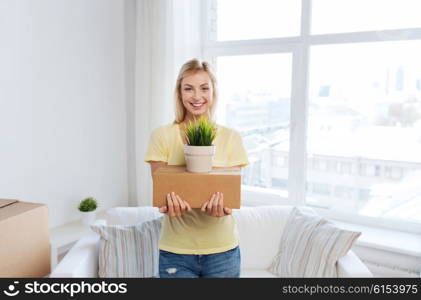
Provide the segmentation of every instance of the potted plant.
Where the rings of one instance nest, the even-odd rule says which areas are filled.
[[[97,203],[96,199],[92,197],[89,197],[82,200],[81,201],[78,208],[82,215],[82,223],[86,225],[90,225],[94,222],[96,213]]]
[[[199,173],[203,173],[210,172],[212,169],[213,156],[215,152],[215,145],[212,144],[216,136],[216,124],[202,116],[197,120],[189,122],[185,131],[187,143],[184,147],[184,151],[186,163],[186,168],[188,172]]]

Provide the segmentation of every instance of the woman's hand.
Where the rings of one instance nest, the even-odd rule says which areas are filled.
[[[187,202],[183,200],[177,195],[173,192],[172,192],[168,194],[167,195],[167,205],[159,208],[159,212],[164,213],[170,216],[171,217],[181,217],[183,213],[188,212],[186,211],[191,211],[191,207],[190,206]]]
[[[219,217],[223,217],[224,216],[229,215],[232,213],[232,209],[223,206],[223,193],[217,192],[212,195],[211,199],[203,204],[201,208],[201,211],[211,216]]]

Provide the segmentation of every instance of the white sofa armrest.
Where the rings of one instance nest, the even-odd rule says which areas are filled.
[[[373,277],[373,275],[362,261],[358,257],[351,249],[347,254],[339,259],[337,263],[337,269],[338,277],[342,278],[345,277],[358,277],[362,278]]]
[[[91,231],[79,240],[75,244],[64,257],[49,276],[51,278],[60,278],[64,277],[68,278],[77,277],[77,278],[84,277],[89,278],[94,277],[98,277],[98,253],[100,237],[97,233]]]

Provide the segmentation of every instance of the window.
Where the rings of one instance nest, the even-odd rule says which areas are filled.
[[[392,176],[392,170],[397,167],[409,164],[421,170],[421,149],[420,134],[416,133],[418,124],[421,124],[421,94],[417,89],[417,79],[421,77],[421,64],[418,58],[421,51],[421,41],[384,42],[315,46],[311,46],[309,101],[310,109],[308,119],[308,155],[325,155],[329,153],[337,157],[340,167],[340,175],[349,175],[353,188],[370,192],[359,198],[353,197],[355,213],[379,217],[401,209],[399,204],[408,186],[409,177],[413,177],[416,171],[410,171],[407,177]],[[333,181],[335,174],[329,170],[323,171],[323,175],[312,173],[309,168],[307,180],[324,179],[326,184]],[[353,159],[356,166],[360,158],[365,160],[360,166],[361,173],[351,175],[351,163],[344,160]],[[332,205],[341,199],[342,191],[332,194]],[[321,97],[319,91],[322,86],[329,86],[330,93]],[[419,190],[412,196],[421,195],[421,184]],[[320,201],[327,202],[322,197]],[[312,202],[316,198],[312,195]]]
[[[273,166],[281,167],[286,168],[287,166],[287,158],[282,153],[278,152],[272,152],[274,157]]]
[[[370,190],[366,189],[359,189],[359,198],[360,202],[367,203],[365,202],[369,200],[370,193]]]
[[[217,122],[224,124],[239,131],[242,135],[244,144],[248,152],[250,163],[243,171],[244,177],[243,184],[268,188],[273,188],[273,181],[280,182],[286,182],[288,178],[287,165],[284,161],[289,149],[289,116],[290,106],[292,57],[288,52],[278,54],[222,56],[217,57],[217,75],[219,86],[219,96],[223,103],[217,107]],[[284,186],[286,191],[286,184],[277,185],[277,188]]]
[[[329,184],[315,183],[312,184],[313,188],[313,194],[320,194],[326,196],[326,195],[330,195],[331,187]]]
[[[420,5],[419,0],[324,0],[314,0],[312,6],[312,28],[311,32],[315,34],[366,31],[407,28],[421,27],[421,18],[419,17]]]
[[[329,172],[337,172],[338,164],[336,161],[330,160],[328,162],[328,168]]]
[[[396,179],[400,180],[402,177],[402,168],[400,167],[392,167],[391,177],[392,179]]]
[[[327,161],[325,159],[321,159],[323,160],[320,160],[320,171],[325,172],[326,172],[327,168]]]
[[[339,163],[340,167],[340,172],[338,173],[342,174],[347,175],[345,174],[350,174],[351,170],[351,164],[347,162],[341,162]]]
[[[216,66],[220,93],[216,121],[241,131],[251,164],[244,171],[243,184],[271,191],[283,191],[279,204],[285,195],[297,205],[308,205],[347,221],[380,224],[387,224],[396,229],[421,232],[421,160],[421,59],[421,20],[418,16],[417,0],[319,0],[263,1],[207,0],[205,30],[204,57]]]
[[[381,175],[381,169],[380,165],[375,165],[375,176],[377,177],[381,177],[382,173]]]
[[[295,36],[299,35],[301,6],[301,2],[296,0],[260,0],[258,4],[254,0],[225,0],[213,2],[217,5],[217,40],[221,41],[232,40],[245,40]],[[259,6],[256,10],[256,4]]]
[[[367,165],[363,163],[360,163],[359,166],[359,176],[366,176],[367,172]]]

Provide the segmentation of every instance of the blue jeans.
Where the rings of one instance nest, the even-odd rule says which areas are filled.
[[[216,277],[229,278],[227,277],[236,278],[240,277],[240,263],[241,259],[239,245],[236,248],[220,253],[204,255],[178,254],[173,253],[162,250],[159,250],[159,268],[160,278],[197,278],[199,277],[210,278]]]

